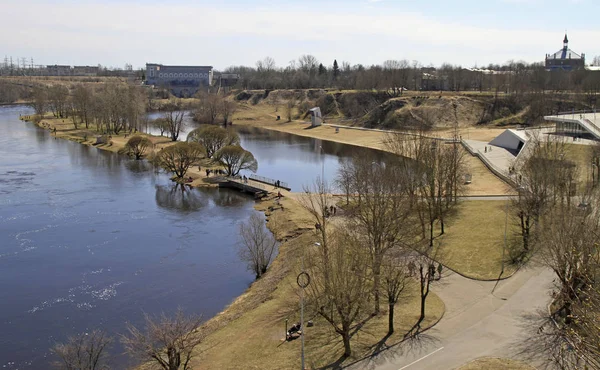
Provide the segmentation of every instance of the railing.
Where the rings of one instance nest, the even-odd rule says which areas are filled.
[[[227,180],[244,186],[261,189],[266,191],[266,188],[261,184],[253,183],[251,184],[244,182],[242,178],[240,177],[226,177]]]
[[[590,110],[586,110],[572,111],[565,111],[557,113],[556,115],[568,115],[579,114],[596,113],[596,110],[594,109]]]
[[[286,188],[290,188],[288,184],[284,182],[277,180],[272,179],[265,177],[252,174],[248,177],[251,179],[259,182],[266,183],[271,185],[276,186],[277,181],[279,181],[279,187]]]
[[[588,123],[590,125],[595,129],[596,129],[599,134],[600,134],[600,129],[595,123],[590,120],[586,118],[584,119],[583,120],[583,121]]]

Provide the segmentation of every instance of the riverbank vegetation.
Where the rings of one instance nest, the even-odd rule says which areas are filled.
[[[195,115],[205,122],[227,121],[232,113],[240,122],[261,125],[263,121],[280,130],[379,148],[411,159],[387,167],[370,158],[354,159],[340,176],[346,205],[339,207],[324,186],[309,192],[313,202],[304,203],[304,210],[292,199],[265,202],[270,227],[282,242],[278,257],[252,288],[206,326],[206,341],[199,346],[204,355],[198,363],[213,368],[235,368],[241,363],[262,368],[286,368],[298,365],[298,340],[287,340],[282,328],[286,318],[298,321],[298,298],[302,293],[295,283],[304,257],[312,282],[306,290],[307,316],[315,325],[304,329],[310,366],[338,365],[374,353],[392,343],[421,332],[440,317],[444,306],[430,290],[444,265],[470,277],[489,279],[509,276],[517,268],[539,259],[557,275],[556,299],[551,317],[557,323],[543,337],[542,353],[568,365],[582,358],[592,364],[598,354],[597,319],[600,312],[599,293],[595,287],[600,264],[596,246],[598,197],[594,185],[572,188],[596,177],[585,150],[551,140],[536,143],[528,161],[514,170],[520,180],[516,197],[508,201],[457,201],[466,190],[461,179],[465,173],[473,173],[474,165],[457,144],[440,144],[430,136],[460,137],[471,126],[485,122],[517,124],[519,117],[528,117],[523,110],[507,109],[489,113],[489,104],[507,105],[512,96],[484,95],[421,96],[400,91],[393,99],[374,91],[337,93],[329,91],[272,92],[264,91],[214,99],[208,94]],[[39,126],[56,129],[56,135],[115,151],[127,147],[127,136],[155,125],[168,135],[164,138],[140,134],[153,144],[147,155],[171,158],[173,163],[185,163],[185,168],[170,168],[181,179],[197,164],[224,167],[229,175],[237,175],[241,169],[256,170],[256,163],[226,128],[195,132],[188,143],[176,143],[183,123],[177,113],[182,105],[162,103],[162,117],[153,123],[146,118],[148,98],[134,86],[102,86],[91,99],[84,90],[66,94],[64,87],[38,91],[33,104]],[[290,119],[304,119],[307,108],[327,102],[326,119],[358,126],[393,128],[425,128],[418,136],[394,135],[373,132],[337,133],[331,128],[314,128],[295,122],[283,124],[275,119],[280,108],[288,107]],[[191,161],[174,158],[179,149],[209,140],[215,141]],[[508,193],[508,187],[495,178],[490,187],[501,195]],[[236,107],[218,114],[225,100]],[[551,102],[537,113],[560,107]],[[453,114],[438,117],[438,112],[447,108]],[[332,216],[331,206],[340,208],[341,214]],[[473,130],[479,135],[490,135],[483,130]],[[577,97],[566,97],[572,104]],[[50,109],[52,117],[42,114]]]

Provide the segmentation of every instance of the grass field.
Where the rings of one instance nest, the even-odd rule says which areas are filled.
[[[468,277],[478,279],[497,279],[501,270],[503,255],[505,214],[506,201],[500,200],[474,200],[472,201],[462,201],[457,207],[454,213],[447,219],[445,227],[445,234],[438,238],[442,245],[441,259],[446,266]],[[509,213],[507,233],[508,238],[513,237],[516,230]],[[508,276],[514,272],[514,267],[507,265],[503,277]]]

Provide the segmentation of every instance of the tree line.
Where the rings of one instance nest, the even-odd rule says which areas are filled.
[[[399,60],[388,60],[376,65],[352,64],[335,60],[329,63],[320,62],[317,58],[311,55],[303,55],[296,60],[292,60],[287,66],[277,66],[274,59],[270,57],[257,61],[255,66],[232,66],[225,69],[223,73],[235,73],[241,76],[236,87],[243,89],[289,89],[332,88],[348,90],[386,90],[397,96],[401,94],[405,89],[417,91],[421,90],[476,91],[491,91],[507,93],[517,93],[543,91],[572,91],[597,94],[600,89],[600,71],[579,70],[571,72],[561,71],[546,71],[543,63],[528,63],[516,61],[510,61],[504,64],[492,64],[482,68],[466,68],[445,63],[438,67],[424,66],[417,61]]]

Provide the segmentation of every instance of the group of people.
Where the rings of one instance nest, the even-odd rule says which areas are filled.
[[[221,175],[225,175],[226,173],[227,172],[221,169],[207,169],[205,170],[206,174],[206,177],[209,177],[211,173]],[[201,167],[198,167],[199,172],[201,169]]]
[[[336,215],[337,211],[337,207],[334,205],[330,205],[332,206],[325,206],[325,208],[323,210],[323,214],[325,218],[327,218]],[[316,224],[315,222],[315,229],[318,230],[316,231],[321,230],[321,224],[317,222]]]

